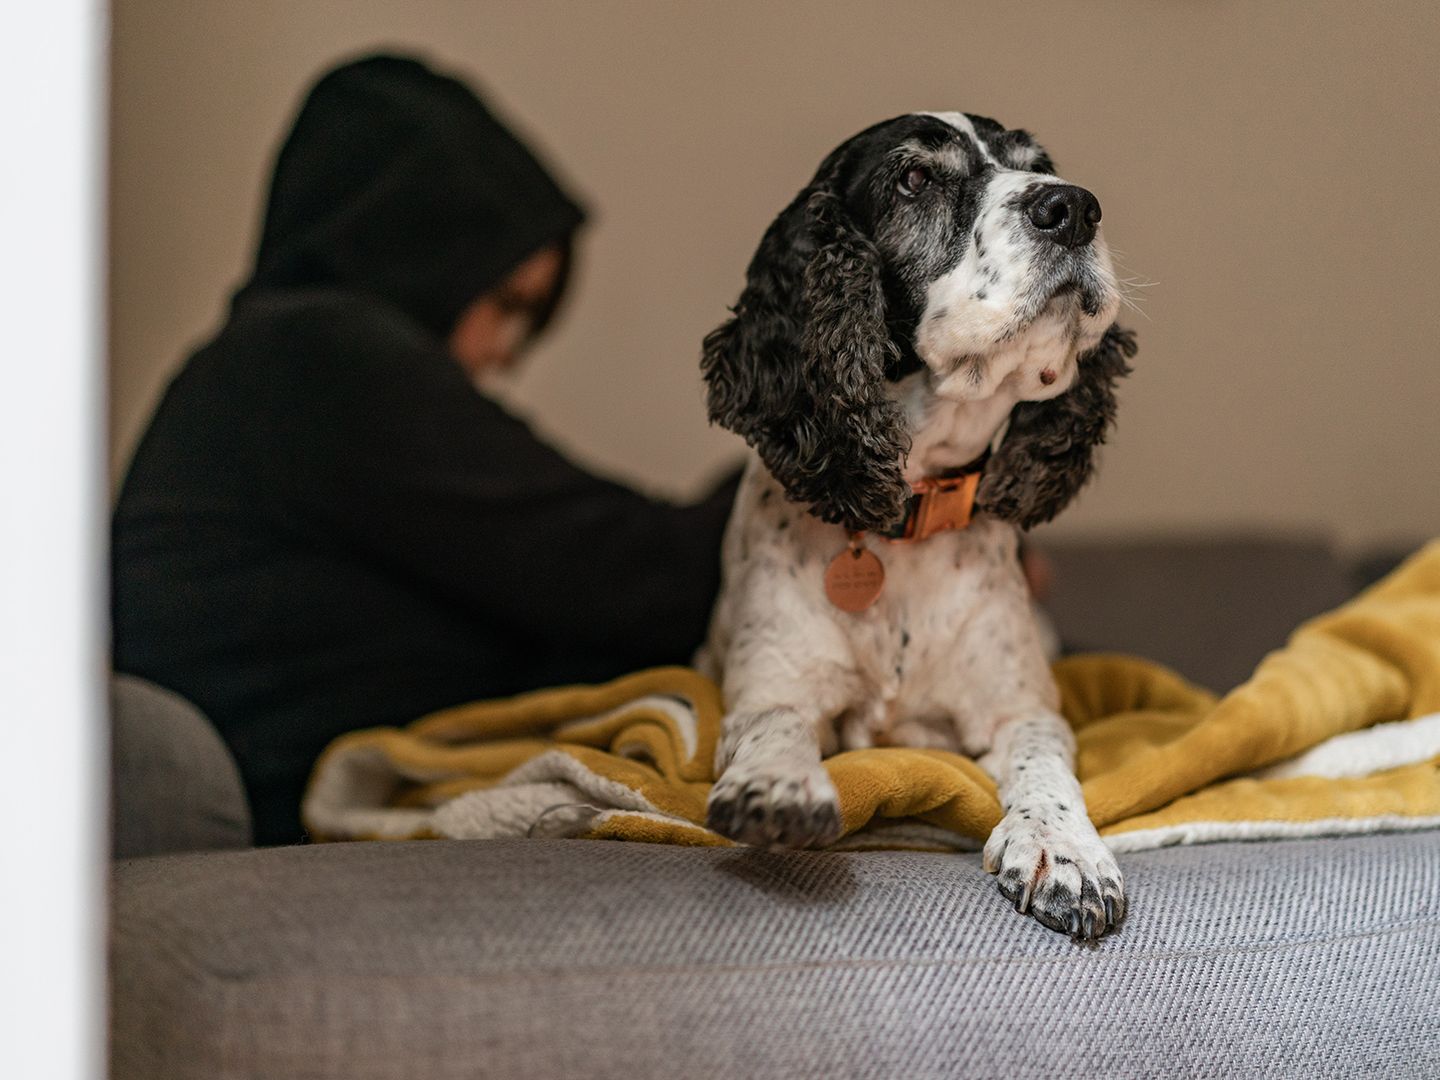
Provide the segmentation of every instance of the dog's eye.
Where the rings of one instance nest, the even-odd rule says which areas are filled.
[[[927,169],[917,166],[909,169],[902,177],[899,182],[898,187],[901,193],[910,197],[917,195],[931,182],[931,175]]]

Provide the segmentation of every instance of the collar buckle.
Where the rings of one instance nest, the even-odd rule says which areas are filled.
[[[919,541],[941,531],[965,529],[970,524],[981,472],[977,470],[957,477],[926,477],[911,486],[918,496],[915,511],[911,517],[903,539]]]
[[[905,518],[894,527],[880,535],[892,542],[919,542],[939,532],[966,529],[972,521],[975,499],[984,464],[958,475],[921,478],[913,484]]]

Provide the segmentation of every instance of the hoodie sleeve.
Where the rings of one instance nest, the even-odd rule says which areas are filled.
[[[318,324],[309,319],[276,407],[276,471],[287,478],[289,507],[299,520],[463,609],[467,615],[543,641],[598,650],[636,666],[687,661],[703,637],[719,581],[719,547],[736,485],[733,478],[693,507],[673,505],[588,473],[536,438],[526,425],[472,388],[456,364],[425,336],[398,332],[390,322],[360,313],[335,312]]]

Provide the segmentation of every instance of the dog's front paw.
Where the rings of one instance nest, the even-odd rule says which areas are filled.
[[[708,802],[707,827],[741,843],[759,847],[801,848],[826,846],[838,839],[842,831],[838,797],[827,772],[819,765],[781,762],[758,765],[732,764],[713,786]]]
[[[1011,811],[993,831],[984,848],[984,869],[996,874],[1000,891],[1014,903],[1017,911],[1030,914],[1047,927],[1079,939],[1094,940],[1118,924],[1125,914],[1123,879],[1115,860],[1088,820],[1069,817],[1039,819],[1033,810],[1029,819],[1021,811]]]

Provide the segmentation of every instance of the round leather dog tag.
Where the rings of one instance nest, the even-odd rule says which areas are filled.
[[[857,541],[833,558],[824,574],[825,590],[830,601],[841,610],[852,613],[859,613],[870,607],[882,592],[884,581],[884,568],[879,558]]]

